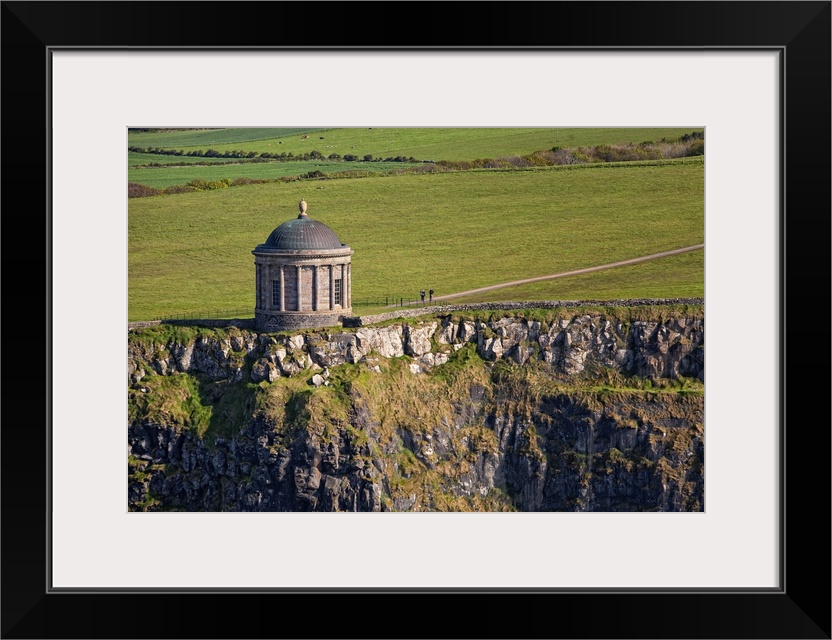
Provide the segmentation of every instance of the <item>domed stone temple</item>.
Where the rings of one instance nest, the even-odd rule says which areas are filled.
[[[255,318],[257,330],[262,331],[324,327],[338,325],[343,317],[351,314],[351,256],[353,252],[347,244],[342,244],[331,228],[307,215],[307,203],[302,199],[299,204],[300,213],[297,218],[284,222],[274,229],[266,241],[254,249],[256,273],[256,297]]]

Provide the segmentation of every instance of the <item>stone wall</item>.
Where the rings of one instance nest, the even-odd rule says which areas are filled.
[[[317,328],[341,325],[346,328],[359,327],[398,318],[411,318],[433,313],[445,313],[457,311],[504,310],[543,308],[568,308],[588,306],[620,307],[678,305],[704,305],[704,298],[671,298],[664,299],[589,300],[575,301],[539,301],[483,303],[448,305],[432,305],[415,308],[399,308],[394,311],[380,314],[349,317],[344,317],[341,311],[330,314],[305,314],[286,316],[282,321],[275,315],[266,324],[273,331],[297,329],[307,327]],[[254,319],[194,319],[192,320],[158,320],[128,323],[128,330],[149,327],[163,323],[184,326],[219,327],[236,327],[244,329],[253,329],[256,325]]]
[[[313,279],[313,271],[316,267],[303,266],[301,269],[301,310],[306,311],[313,309],[314,290]]]
[[[297,298],[297,288],[298,284],[297,279],[297,272],[295,267],[287,265],[284,270],[284,290],[283,294],[285,310],[290,311],[298,311]]]
[[[256,324],[254,320],[251,321],[251,327],[257,326],[266,331],[277,331],[310,328],[339,327],[343,316],[339,310],[333,313],[313,313],[305,314],[301,313],[283,314],[277,313],[273,315],[257,313]]]
[[[636,299],[612,300],[547,301],[502,302],[440,305],[432,305],[415,308],[401,308],[387,313],[343,318],[343,327],[358,327],[398,318],[410,318],[432,313],[444,313],[457,311],[502,310],[507,310],[541,308],[567,308],[589,306],[619,307],[678,305],[683,305],[687,304],[698,305],[704,304],[704,298],[672,298],[668,299]]]

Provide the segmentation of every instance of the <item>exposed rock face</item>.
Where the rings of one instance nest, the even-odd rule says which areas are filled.
[[[298,438],[288,449],[280,448],[275,440],[275,431],[262,421],[252,420],[231,441],[218,440],[213,449],[190,433],[156,425],[144,424],[131,427],[130,439],[133,456],[154,465],[163,465],[175,471],[142,475],[143,481],[131,480],[129,489],[131,506],[141,500],[147,492],[160,497],[163,507],[197,511],[379,511],[381,493],[378,470],[356,459],[362,452],[352,447],[346,435],[324,444],[314,437]]]
[[[443,320],[421,324],[396,324],[383,328],[363,327],[354,332],[286,335],[259,334],[240,331],[239,335],[219,340],[199,336],[194,343],[160,345],[157,351],[148,352],[133,344],[128,353],[130,383],[139,382],[149,369],[160,375],[182,372],[205,374],[215,379],[241,380],[244,360],[255,354],[259,358],[250,375],[252,381],[273,380],[279,375],[292,377],[306,370],[360,362],[372,354],[387,358],[412,356],[429,366],[444,363],[451,347],[470,342],[476,343],[479,355],[487,360],[509,359],[519,364],[538,359],[552,365],[557,372],[573,375],[583,373],[588,366],[601,366],[639,377],[676,379],[681,376],[704,380],[704,321],[700,318],[674,318],[661,322],[635,321],[630,324],[602,316],[583,315],[542,327],[540,322],[510,316],[493,322]]]
[[[426,473],[450,462],[455,468],[445,480],[444,493],[463,498],[502,493],[498,506],[527,511],[702,511],[704,494],[703,406],[700,398],[656,400],[628,397],[592,408],[580,399],[562,395],[547,397],[530,416],[514,414],[510,404],[491,406],[483,401],[467,408],[480,413],[484,427],[473,430],[459,414],[454,422],[424,432],[403,428],[396,435],[415,461],[404,459],[373,428],[373,416],[362,414],[360,397],[355,399],[352,426],[365,428],[367,437],[362,444],[348,429],[337,429],[326,436],[298,428],[292,439],[263,419],[251,419],[232,440],[218,439],[213,447],[186,430],[144,422],[130,424],[129,443],[133,459],[144,469],[158,470],[131,475],[129,502],[136,509],[149,491],[166,508],[200,511],[310,511],[435,510],[437,499],[415,481],[408,496],[395,491],[385,499],[385,488],[394,476],[399,483],[420,477],[416,465]]]
[[[364,328],[356,334],[357,348],[354,355],[353,362],[357,361],[362,357],[373,351],[386,358],[398,357],[404,355],[404,337],[402,325],[394,325],[389,327],[377,329],[369,328]]]
[[[405,340],[405,354],[412,356],[420,356],[428,353],[432,351],[431,338],[435,332],[437,323],[430,323],[425,326],[419,327],[414,327],[410,325],[406,325]]]
[[[234,330],[160,342],[133,340],[128,353],[130,392],[128,504],[131,510],[242,511],[524,510],[529,511],[696,511],[704,509],[704,404],[702,392],[589,391],[569,392],[555,386],[536,391],[534,385],[549,378],[585,380],[599,371],[660,382],[682,378],[704,380],[704,320],[694,317],[629,323],[602,315],[585,315],[546,324],[512,316],[490,321],[438,319],[427,322],[288,336]],[[165,420],[149,408],[160,381],[184,380],[179,397],[188,409]],[[222,435],[200,437],[188,422],[203,407],[211,407],[214,416],[235,415]],[[451,383],[432,375],[457,354],[474,353],[480,358]],[[308,382],[291,388],[271,407],[266,397],[286,377]],[[363,371],[367,377],[353,382],[349,376]]]

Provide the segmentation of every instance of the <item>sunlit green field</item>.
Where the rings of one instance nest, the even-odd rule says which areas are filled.
[[[310,216],[328,224],[353,251],[353,300],[374,296],[415,297],[420,288],[433,288],[443,294],[627,259],[704,242],[704,165],[701,159],[674,164],[584,167],[577,169],[557,167],[532,171],[480,172],[369,177],[356,180],[262,184],[205,192],[131,199],[129,203],[129,320],[138,320],[209,309],[254,308],[254,272],[252,251],[279,224],[296,216],[299,198],[307,199]],[[604,272],[532,285],[540,290],[495,291],[493,299],[534,299],[537,295],[562,299],[701,296],[704,288],[703,266],[694,253]]]
[[[226,164],[211,166],[196,166],[145,168],[128,168],[128,180],[157,188],[162,188],[184,184],[196,179],[210,180],[231,179],[243,177],[258,179],[275,179],[286,176],[297,176],[313,171],[321,171],[325,173],[350,171],[369,172],[386,172],[414,165],[409,163],[389,162],[348,162],[326,161],[305,161],[293,162],[282,162]]]
[[[177,156],[158,154],[147,154],[128,151],[128,167],[133,167],[138,165],[157,164],[164,164],[187,163],[191,164],[204,163],[212,164],[233,163],[251,163],[252,161],[248,159],[218,158],[209,157]]]
[[[248,142],[267,139],[279,138],[284,136],[310,134],[322,130],[317,128],[270,128],[243,127],[235,128],[199,129],[159,132],[128,132],[128,146],[153,147],[165,148],[208,147],[227,144],[238,145],[243,142]]]
[[[182,150],[212,148],[218,151],[235,150],[276,153],[304,154],[315,150],[327,156],[333,153],[382,158],[402,156],[419,160],[468,160],[526,154],[558,146],[570,147],[631,142],[657,141],[662,138],[674,138],[703,128],[444,128],[373,128],[362,129],[299,130],[288,134],[286,129],[277,129],[273,137],[263,138],[268,129],[230,129],[213,132],[201,131],[158,134],[129,134],[128,141],[129,146],[154,147]],[[224,141],[223,135],[234,136],[234,140]]]
[[[679,298],[700,297],[704,296],[704,249],[661,258],[642,263],[617,267],[601,271],[533,283],[502,288],[474,295],[455,297],[442,303],[451,304],[477,302],[596,299],[601,300],[640,298]]]

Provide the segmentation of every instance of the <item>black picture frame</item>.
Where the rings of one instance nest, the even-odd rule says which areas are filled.
[[[182,638],[315,637],[830,638],[830,431],[826,404],[830,373],[823,351],[810,344],[823,342],[830,315],[830,2],[749,2],[580,2],[406,3],[408,19],[391,31],[394,9],[389,3],[205,2],[2,2],[2,44],[4,213],[2,293],[6,308],[2,366],[2,564],[2,638]],[[50,237],[48,94],[50,51],[58,48],[119,49],[134,47],[223,47],[464,48],[474,50],[495,48],[778,49],[784,86],[781,101],[782,182],[780,343],[781,381],[781,530],[780,589],[768,590],[644,592],[438,591],[427,590],[327,592],[106,592],[57,593],[49,589],[48,539],[49,415],[49,381],[50,295],[47,258],[54,239]],[[808,282],[818,284],[810,300],[797,293]],[[454,16],[475,14],[469,22]]]

